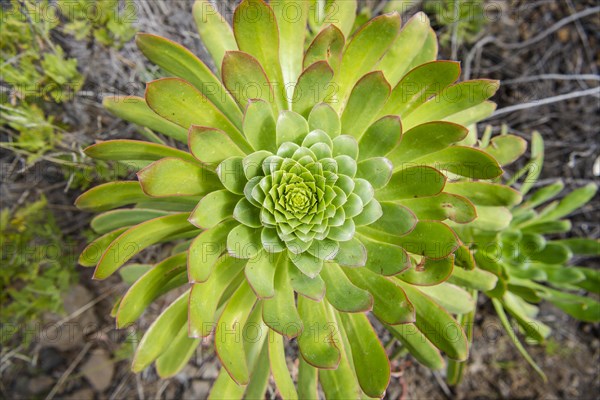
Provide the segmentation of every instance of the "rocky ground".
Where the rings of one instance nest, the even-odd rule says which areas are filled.
[[[599,171],[594,172],[594,163],[599,164],[598,97],[579,97],[541,106],[534,101],[563,94],[580,92],[598,86],[600,25],[599,14],[577,17],[598,3],[593,0],[559,0],[513,1],[504,0],[487,3],[489,22],[472,43],[454,47],[456,55],[462,61],[464,78],[480,76],[503,80],[502,88],[494,99],[498,104],[499,114],[487,121],[497,129],[504,123],[516,134],[529,138],[533,130],[541,131],[546,141],[547,151],[542,181],[550,181],[561,175],[570,189],[598,179]],[[136,335],[136,330],[117,331],[109,314],[114,301],[126,288],[116,277],[100,282],[91,280],[91,270],[80,269],[80,284],[65,296],[66,314],[41,321],[40,327],[54,322],[55,330],[36,329],[26,332],[34,338],[32,348],[16,347],[2,349],[0,394],[4,398],[124,399],[129,398],[150,399],[205,398],[218,370],[218,362],[209,344],[203,345],[192,363],[173,379],[160,381],[152,368],[136,376],[128,370]],[[393,399],[593,399],[600,393],[600,346],[598,325],[578,323],[550,306],[542,308],[542,321],[554,329],[547,347],[527,347],[549,377],[546,384],[533,373],[502,331],[490,305],[484,304],[477,319],[470,363],[463,383],[455,388],[447,388],[442,375],[433,374],[408,357],[393,361],[394,375],[386,398]],[[95,139],[120,138],[135,135],[134,129],[108,115],[101,107],[101,96],[112,93],[142,93],[144,81],[151,79],[158,72],[148,65],[131,42],[122,51],[106,50],[94,45],[70,45],[65,41],[62,46],[78,58],[87,83],[83,93],[64,107],[64,117],[75,129],[65,137],[65,147],[79,149]],[[89,217],[70,206],[78,193],[65,189],[64,176],[42,161],[34,171],[4,177],[1,192],[5,202],[19,201],[25,192],[46,194],[61,225],[75,235],[86,226]],[[200,55],[204,54],[190,14],[191,1],[139,2],[138,26],[140,30],[159,34],[180,42]],[[574,217],[575,235],[600,236],[600,201],[596,200]],[[167,301],[155,303],[138,327],[144,329]],[[2,162],[20,163],[13,154],[1,152]],[[161,248],[144,253],[145,261],[154,261]],[[30,173],[41,173],[43,178],[32,188]],[[528,103],[523,109],[504,113],[508,107]],[[450,45],[441,55],[449,57],[453,51]],[[598,265],[598,259],[585,261],[590,265]],[[276,398],[271,390],[268,398]]]

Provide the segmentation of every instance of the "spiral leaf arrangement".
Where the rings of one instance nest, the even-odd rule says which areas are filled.
[[[139,343],[132,369],[139,372],[154,362],[161,377],[172,376],[184,367],[203,337],[212,336],[223,367],[211,393],[214,398],[263,397],[270,373],[282,398],[317,398],[317,381],[328,398],[382,397],[390,380],[390,364],[374,327],[384,327],[422,363],[438,370],[444,363],[441,352],[453,359],[464,360],[468,352],[464,331],[452,315],[472,312],[475,301],[467,291],[445,282],[454,272],[473,265],[469,252],[446,222],[465,224],[477,218],[476,208],[466,196],[445,191],[447,179],[491,180],[503,173],[498,163],[488,152],[474,148],[475,132],[466,128],[493,112],[495,105],[487,100],[498,89],[496,81],[478,80],[455,83],[461,71],[457,62],[437,61],[437,41],[426,17],[419,13],[402,28],[399,13],[381,15],[354,30],[357,1],[281,1],[243,0],[234,13],[232,28],[207,1],[198,0],[193,11],[199,32],[217,70],[217,75],[187,49],[162,37],[139,33],[136,44],[148,58],[172,76],[148,82],[145,97],[109,97],[103,103],[115,115],[144,127],[149,141],[117,140],[97,143],[85,150],[89,156],[139,166],[138,180],[107,183],[85,192],[76,202],[82,210],[101,212],[91,223],[100,236],[83,251],[80,264],[95,267],[95,279],[106,279],[148,246],[173,242],[171,256],[150,267],[135,266],[134,282],[114,309],[119,328],[134,323],[154,300],[168,292],[181,293],[154,322]],[[296,340],[300,354],[297,374],[290,374],[286,361],[284,338]],[[336,19],[328,21],[325,7],[335,7]],[[289,18],[289,7],[300,12]]]

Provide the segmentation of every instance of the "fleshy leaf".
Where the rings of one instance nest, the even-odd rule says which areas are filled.
[[[96,268],[94,274],[94,279],[105,279],[114,273],[117,269],[144,249],[174,235],[197,229],[186,221],[189,214],[185,213],[181,213],[153,219],[130,228],[114,240],[105,251]],[[131,243],[135,243],[135,247],[132,249]]]
[[[244,354],[244,343],[240,338],[245,324],[257,300],[249,285],[244,281],[232,296],[219,319],[215,333],[215,348],[222,365],[236,382],[241,385],[247,384],[249,380],[249,369],[245,358],[239,356]]]
[[[189,218],[189,222],[201,229],[208,229],[213,227],[222,221],[232,216],[234,208],[241,197],[226,190],[218,190],[210,193],[203,197],[191,214]]]
[[[436,195],[442,191],[445,185],[446,179],[444,175],[434,168],[426,166],[411,167],[395,172],[386,186],[376,191],[376,198],[380,201],[391,201],[412,198],[432,196]]]
[[[402,126],[400,118],[394,115],[389,115],[380,119],[371,125],[359,141],[359,161],[374,157],[382,156],[388,154],[400,143],[402,132]]]
[[[248,103],[244,117],[243,125],[245,134],[250,144],[257,150],[266,150],[272,152],[276,152],[276,123],[271,106],[266,101],[251,99]]]
[[[114,115],[125,120],[148,128],[152,130],[173,138],[183,143],[187,143],[187,127],[182,127],[159,115],[152,110],[147,104],[144,98],[132,96],[111,96],[103,98],[103,106]]]
[[[221,16],[209,0],[196,0],[193,7],[193,14],[199,34],[204,44],[211,56],[216,66],[220,71],[224,56],[227,51],[233,51],[238,50],[237,44],[234,37],[232,29],[223,16]]]
[[[373,314],[386,323],[392,325],[408,323],[415,321],[415,312],[410,300],[406,295],[404,290],[398,285],[397,280],[384,277],[369,270],[364,268],[356,269],[347,268],[343,270],[353,284],[369,292],[374,297]]]
[[[448,279],[452,272],[454,267],[454,256],[450,256],[446,258],[436,260],[423,257],[418,263],[414,261],[408,270],[401,273],[398,278],[413,285],[422,286],[430,286],[437,285]]]
[[[327,263],[322,270],[321,275],[326,285],[326,297],[330,304],[338,310],[342,312],[365,312],[371,310],[374,302],[373,298],[369,292],[355,286],[348,278],[337,264],[333,263]]]
[[[302,73],[299,78],[292,97],[292,109],[307,119],[315,104],[325,101],[330,91],[330,82],[333,77],[333,71],[329,65],[324,61],[320,61],[308,66]]]
[[[215,329],[217,318],[217,310],[222,298],[226,298],[226,290],[230,285],[237,287],[240,281],[244,278],[241,272],[246,264],[246,260],[242,260],[231,257],[228,255],[223,255],[217,262],[213,272],[205,282],[192,284],[192,287],[189,298],[188,316],[189,334],[192,337],[206,337]]]
[[[357,139],[360,139],[386,102],[392,89],[381,71],[374,71],[360,78],[353,88],[341,117],[342,127],[342,131],[353,136]]]
[[[204,231],[195,238],[190,245],[189,249],[188,264],[188,275],[191,283],[204,282],[209,278],[217,261],[226,250],[227,237],[229,233],[237,224],[234,220],[225,220],[214,227]]]
[[[306,329],[304,329],[298,338],[298,345],[302,356],[309,364],[321,369],[334,369],[338,367],[340,361],[341,355],[339,348],[331,338],[335,333],[332,328],[332,321],[327,313],[325,301],[316,302],[300,295],[298,299],[298,311]]]
[[[188,196],[194,196],[207,194],[215,190],[222,189],[222,186],[216,174],[197,164],[190,163],[177,158],[165,158],[152,163],[137,174],[143,191],[150,196],[155,197]]]
[[[242,113],[231,96],[225,89],[219,80],[202,61],[186,48],[168,39],[158,36],[139,32],[136,37],[136,43],[138,47],[150,61],[162,68],[167,72],[185,80],[193,85],[232,122],[240,129]]]

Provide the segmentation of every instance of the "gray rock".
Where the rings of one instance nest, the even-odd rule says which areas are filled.
[[[107,352],[101,349],[94,350],[84,365],[81,368],[81,372],[91,385],[97,392],[103,392],[111,386],[114,373],[114,365]]]

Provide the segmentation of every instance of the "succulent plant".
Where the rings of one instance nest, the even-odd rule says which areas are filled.
[[[455,228],[462,241],[470,247],[477,269],[451,278],[452,282],[473,291],[482,290],[491,300],[501,322],[509,337],[523,356],[539,375],[546,379],[542,371],[529,355],[514,333],[509,316],[529,343],[543,343],[551,332],[551,328],[536,318],[539,311],[537,304],[545,299],[561,310],[580,321],[591,322],[600,322],[600,302],[590,297],[583,296],[581,292],[600,293],[599,273],[592,268],[570,266],[573,256],[600,256],[600,243],[599,239],[577,238],[558,239],[556,235],[571,232],[571,223],[565,217],[581,208],[593,198],[597,191],[597,185],[592,183],[570,192],[559,201],[553,199],[563,191],[564,183],[560,180],[545,186],[541,186],[526,197],[537,181],[542,169],[544,154],[543,138],[535,131],[532,136],[531,161],[506,182],[516,188],[497,186],[493,183],[461,182],[450,184],[447,190],[457,193],[462,193],[474,203],[484,218]],[[526,150],[526,143],[519,137],[504,133],[489,141],[489,129],[480,142],[504,165],[515,160]],[[464,363],[450,361],[447,379],[454,384],[459,382],[463,373]],[[466,329],[472,329],[473,312],[460,317]],[[485,285],[491,273],[496,278]],[[479,190],[473,190],[476,185],[480,186]]]
[[[444,191],[448,178],[493,179],[503,173],[497,161],[485,151],[471,147],[474,132],[466,128],[493,112],[495,105],[487,100],[498,89],[496,81],[478,80],[456,83],[461,71],[457,62],[437,61],[437,40],[424,14],[417,14],[402,28],[399,13],[380,15],[353,31],[357,1],[328,1],[338,12],[330,22],[323,13],[311,14],[325,2],[243,0],[236,10],[231,28],[208,1],[196,1],[193,12],[202,39],[219,75],[182,46],[152,34],[137,35],[139,50],[171,76],[148,83],[145,97],[106,97],[104,105],[117,116],[146,128],[151,141],[117,140],[97,143],[85,150],[90,157],[139,165],[138,180],[108,183],[89,190],[76,201],[79,208],[102,213],[92,220],[92,227],[101,235],[84,250],[79,263],[95,267],[94,278],[106,279],[145,248],[160,243],[173,242],[171,256],[151,267],[134,266],[137,273],[144,271],[127,291],[114,310],[119,328],[135,322],[151,302],[168,292],[182,293],[159,316],[141,339],[132,366],[138,372],[153,363],[163,378],[177,373],[192,356],[202,337],[212,336],[223,367],[213,388],[212,397],[263,397],[270,373],[282,398],[317,398],[317,379],[327,398],[382,397],[390,380],[390,364],[375,329],[386,328],[422,363],[432,368],[443,368],[442,351],[452,359],[464,360],[468,354],[466,335],[451,314],[469,313],[475,301],[467,291],[445,282],[457,265],[469,264],[469,252],[445,221],[469,222],[477,218],[474,206],[466,197]],[[296,390],[286,362],[284,339],[296,339],[299,352]],[[168,145],[158,134],[168,137]]]

